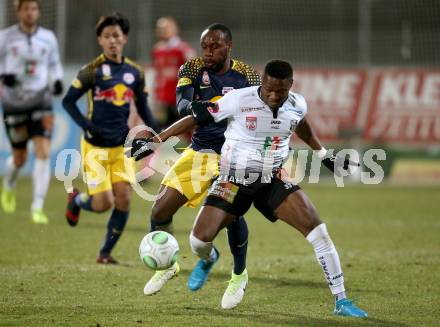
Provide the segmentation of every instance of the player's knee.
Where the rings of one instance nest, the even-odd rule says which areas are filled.
[[[41,152],[43,153],[39,153],[38,156],[36,153],[36,158],[42,160],[47,160],[49,157],[49,153],[45,152]]]
[[[16,152],[13,157],[13,161],[15,166],[19,168],[23,166],[26,163],[27,159],[27,152],[25,151],[19,151],[21,152]]]
[[[212,242],[207,242],[203,241],[191,232],[190,237],[190,244],[192,252],[198,256],[203,259],[205,259],[209,258],[213,246]]]
[[[99,199],[95,199],[98,201],[93,201],[93,207],[94,211],[100,213],[100,212],[104,212],[108,210],[113,207],[114,203],[113,204],[113,199],[109,197],[103,197],[98,200]]]
[[[162,203],[158,201],[156,201],[153,205],[151,211],[151,215],[156,221],[161,222],[165,222],[170,219],[173,215],[174,214],[173,210],[171,210],[170,206],[168,206],[164,203]]]
[[[129,192],[124,192],[120,194],[117,194],[115,197],[115,207],[119,209],[120,210],[126,211],[129,210],[131,199],[131,193]]]
[[[197,224],[195,225],[191,233],[193,236],[200,240],[204,242],[211,242],[214,240],[215,236],[217,233],[217,231],[213,229],[210,230],[208,226],[208,228],[197,228]]]

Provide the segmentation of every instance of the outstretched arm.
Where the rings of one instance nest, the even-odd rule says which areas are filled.
[[[318,137],[315,134],[313,129],[308,122],[307,117],[303,118],[296,128],[295,132],[299,138],[305,142],[312,150],[316,150],[318,151],[322,149],[323,148]]]
[[[155,135],[152,139],[153,142],[157,143],[166,141],[170,137],[179,135],[190,131],[196,126],[197,126],[197,121],[191,116],[187,116],[183,118],[174,123],[170,126],[161,132],[156,136]]]
[[[176,136],[189,131],[198,125],[202,125],[214,121],[214,120],[209,111],[215,105],[207,101],[201,102],[193,101],[190,105],[191,116],[185,117],[176,122],[157,135],[151,138],[139,138],[133,140],[131,146],[125,154],[129,157],[134,157],[136,161],[148,156],[153,153],[158,143],[165,142],[169,137]]]
[[[327,151],[321,144],[319,139],[314,132],[313,129],[308,122],[305,117],[299,124],[295,131],[299,138],[303,140],[311,148],[315,151],[319,159],[321,159],[324,166],[325,166],[331,171],[335,173],[335,166],[342,168],[344,170],[348,170],[350,165],[359,166],[359,163],[351,161],[348,158],[338,157],[335,155],[327,152]],[[340,175],[340,169],[337,169],[335,174]]]
[[[157,135],[151,138],[137,138],[132,141],[131,146],[125,153],[127,157],[134,157],[136,161],[140,160],[150,155],[154,152],[157,147],[159,143],[164,142],[171,137],[184,133],[190,130],[197,125],[197,121],[191,116],[188,116],[181,119],[170,126]]]

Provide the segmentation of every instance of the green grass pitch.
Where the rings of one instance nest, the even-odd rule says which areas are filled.
[[[68,227],[64,217],[65,194],[62,184],[53,180],[46,204],[46,210],[51,220],[48,226],[36,226],[29,220],[29,206],[31,198],[31,185],[29,179],[21,179],[18,188],[18,211],[13,215],[0,214],[0,326],[269,326],[440,326],[440,187],[352,186],[341,188],[329,185],[302,185],[325,221],[341,257],[348,295],[357,299],[358,305],[369,312],[370,319],[343,318],[332,316],[333,301],[311,247],[300,234],[281,222],[269,223],[253,209],[246,215],[250,232],[248,258],[249,284],[243,301],[235,310],[221,310],[220,301],[230,276],[231,262],[225,232],[221,232],[215,243],[221,251],[221,257],[204,288],[194,294],[186,289],[187,276],[197,259],[189,249],[188,234],[197,211],[189,209],[180,210],[175,218],[176,235],[181,247],[180,260],[182,271],[179,277],[170,281],[158,295],[148,297],[143,295],[144,284],[153,273],[141,264],[138,254],[138,245],[145,233],[151,204],[135,196],[127,228],[114,252],[114,256],[123,263],[119,266],[101,266],[94,262],[103,237],[108,214],[83,214],[77,228]],[[157,184],[146,186],[152,193]]]

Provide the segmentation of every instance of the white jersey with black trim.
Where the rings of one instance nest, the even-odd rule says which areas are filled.
[[[0,31],[0,75],[5,74],[15,74],[18,82],[13,88],[3,85],[1,100],[3,105],[19,110],[24,109],[38,105],[49,105],[51,100],[49,85],[56,80],[63,80],[63,71],[60,58],[57,40],[53,32],[42,27],[38,27],[36,31],[32,34],[23,33],[18,25],[14,25]]]
[[[279,109],[276,115],[263,101],[259,95],[259,86],[253,86],[229,92],[216,102],[216,106],[209,111],[216,122],[227,119],[228,123],[225,133],[225,142],[221,151],[221,161],[220,168],[224,173],[226,169],[260,173],[270,172],[281,166],[288,155],[290,138],[299,123],[305,116],[307,112],[307,105],[303,96],[293,92],[289,92],[288,98]]]

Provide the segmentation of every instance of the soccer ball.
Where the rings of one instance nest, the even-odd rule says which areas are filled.
[[[142,240],[139,247],[139,252],[142,262],[149,268],[155,270],[164,270],[169,268],[176,262],[178,258],[179,246],[177,241],[172,234],[162,231],[155,231],[147,234]]]

